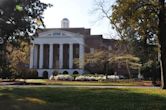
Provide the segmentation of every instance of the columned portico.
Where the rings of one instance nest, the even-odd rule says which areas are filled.
[[[30,61],[30,68],[33,68],[37,70],[39,74],[40,78],[46,70],[47,73],[48,71],[49,76],[53,74],[54,71],[58,71],[59,73],[68,72],[69,74],[73,74],[76,71],[81,74],[83,74],[84,64],[84,40],[82,35],[73,33],[70,33],[62,31],[62,32],[58,30],[58,33],[54,32],[52,33],[56,36],[50,36],[50,33],[47,34],[49,35],[39,35],[39,37],[35,39],[32,43]],[[80,45],[79,46],[79,52],[78,50],[79,58],[79,68],[73,68],[74,60],[74,54],[76,54],[74,50],[74,44]],[[49,62],[49,68],[45,68],[44,63],[45,61]],[[58,62],[59,62],[59,67],[56,68],[54,65]],[[64,68],[64,65],[68,65],[68,69]],[[47,50],[49,51],[44,51],[45,48],[49,49]],[[49,45],[47,47],[43,46],[45,45]],[[55,48],[55,44],[56,46],[58,48]],[[43,56],[46,54],[47,54],[47,56]],[[39,66],[39,67],[37,66],[38,64]],[[59,34],[60,32],[60,36]],[[67,45],[67,49],[66,47]],[[65,55],[65,59],[64,57]]]

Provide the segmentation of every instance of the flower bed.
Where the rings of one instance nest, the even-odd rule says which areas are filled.
[[[58,75],[56,76],[51,76],[53,77],[49,79],[51,80],[55,80],[66,81],[73,81],[74,79],[75,78],[70,75]]]
[[[80,75],[76,76],[72,75],[56,75],[58,76],[54,76],[50,77],[50,80],[54,80],[67,81],[99,81],[104,80],[107,78],[104,76],[98,76],[92,75],[94,76],[90,75],[92,76],[88,75]]]

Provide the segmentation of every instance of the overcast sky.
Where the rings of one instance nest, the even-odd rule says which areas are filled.
[[[41,1],[46,3],[50,3],[54,6],[52,7],[47,9],[44,14],[45,19],[44,20],[47,28],[57,28],[61,27],[61,20],[64,18],[68,18],[70,21],[70,27],[80,27],[91,28],[92,35],[93,34],[103,34],[104,37],[109,38],[110,35],[111,37],[115,36],[113,29],[112,31],[110,24],[109,26],[109,21],[105,20],[102,20],[98,21],[98,15],[96,14],[92,14],[91,12],[94,7],[94,0],[41,0]],[[112,0],[113,3],[116,0]]]

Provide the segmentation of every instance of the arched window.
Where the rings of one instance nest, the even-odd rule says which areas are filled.
[[[74,71],[73,74],[74,75],[78,75],[80,73],[78,71]]]
[[[48,79],[48,72],[46,71],[43,72],[43,77],[44,79]]]
[[[66,71],[64,71],[63,74],[68,74],[68,72]]]

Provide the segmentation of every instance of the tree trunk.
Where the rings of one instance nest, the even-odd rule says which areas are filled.
[[[126,67],[128,72],[129,78],[129,79],[133,78],[131,76],[131,74],[129,66],[127,59],[126,61]]]
[[[1,46],[0,49],[1,52],[0,53],[1,53],[0,58],[1,56],[0,61],[0,77],[3,78],[9,78],[10,76],[9,70],[10,72],[8,57],[7,45],[7,41],[5,40],[4,39],[4,43],[0,45]]]
[[[161,74],[161,87],[162,89],[166,89],[166,40],[165,35],[166,37],[166,30],[165,32],[166,27],[165,14],[165,5],[164,7],[165,3],[165,0],[159,0],[161,6],[159,16],[159,37],[158,35],[159,39],[159,46],[160,50],[159,53],[160,51],[159,55],[160,59],[158,60],[160,60]]]

